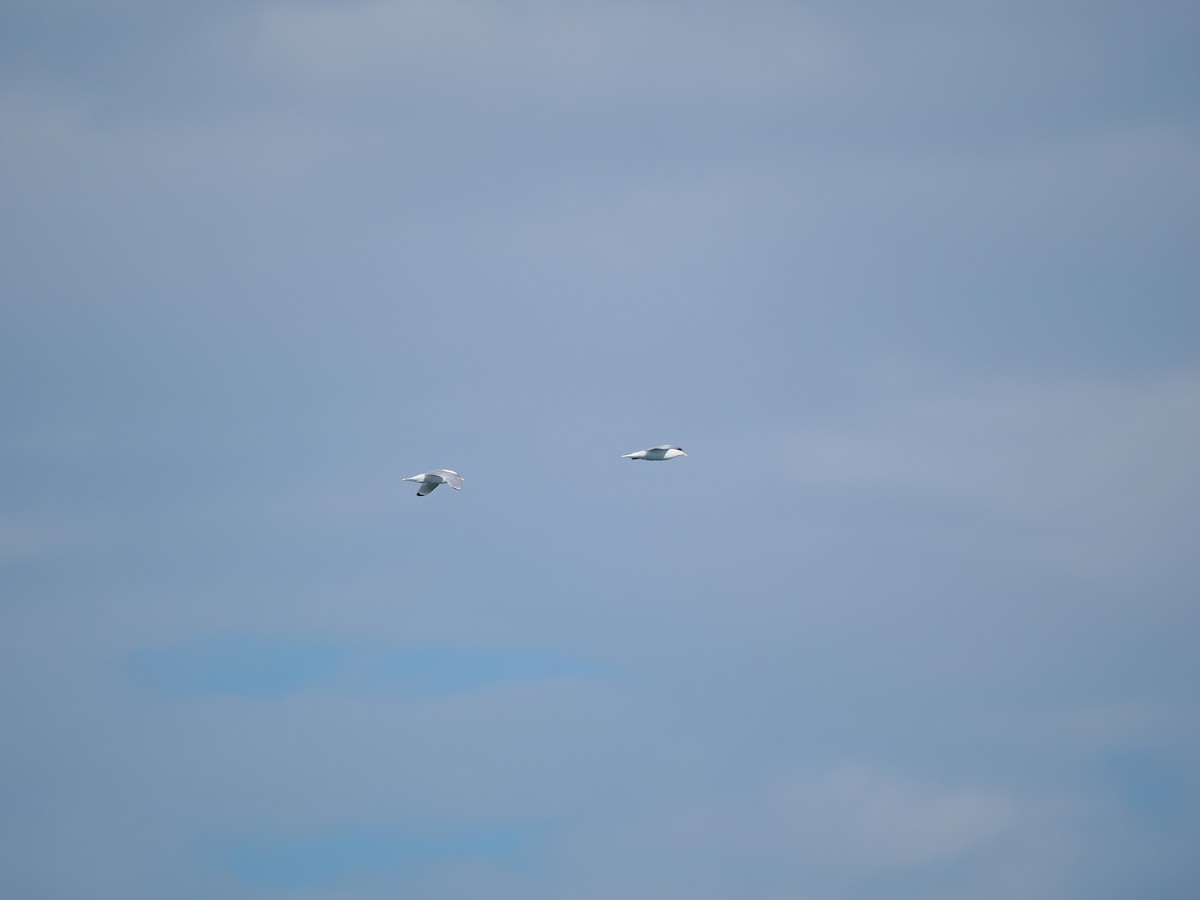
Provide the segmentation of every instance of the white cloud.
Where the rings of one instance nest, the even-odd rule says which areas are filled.
[[[1011,798],[997,791],[975,787],[940,787],[892,778],[861,768],[842,767],[779,785],[773,801],[784,825],[783,833],[793,835],[806,853],[856,866],[902,867],[948,861],[999,835],[1013,820],[1017,810]]]
[[[1100,575],[1142,565],[1186,552],[1200,500],[1200,373],[1190,372],[1139,382],[1015,381],[978,385],[911,385],[907,394],[891,393],[876,411],[857,422],[800,430],[787,441],[790,477],[803,485],[895,492],[919,502],[946,503],[980,510],[1023,526],[1042,557],[1069,570]]]
[[[742,103],[818,94],[856,68],[846,36],[810,13],[784,7],[731,12],[717,8],[674,8],[668,5],[600,4],[584,8],[551,4],[519,8],[475,0],[452,2],[363,0],[343,4],[275,3],[258,13],[256,57],[271,70],[290,81],[337,91],[364,92],[372,96],[468,94],[489,99],[580,101],[671,99],[687,105],[726,101]]]
[[[1019,798],[1000,790],[972,785],[938,785],[861,768],[837,765],[773,772],[757,787],[740,790],[718,789],[696,793],[650,790],[613,820],[594,820],[566,834],[558,851],[573,872],[589,871],[587,898],[634,894],[668,897],[722,897],[753,884],[755,896],[851,896],[857,883],[883,877],[896,878],[896,896],[909,896],[910,878],[920,878],[920,867],[938,867],[940,871],[971,854],[994,853],[1021,816]]]
[[[110,224],[115,209],[94,198],[115,195],[122,199],[117,212],[128,216],[128,207],[167,197],[183,198],[182,186],[202,185],[211,190],[231,190],[240,194],[290,188],[332,157],[355,158],[355,153],[374,149],[368,137],[308,118],[275,111],[268,114],[237,116],[219,121],[196,120],[114,124],[100,121],[83,97],[69,100],[33,91],[0,92],[0,126],[15,139],[6,142],[0,154],[17,197],[26,197],[39,216],[52,209],[69,224],[84,215]]]

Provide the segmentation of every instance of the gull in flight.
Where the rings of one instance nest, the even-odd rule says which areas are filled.
[[[652,461],[667,460],[688,455],[682,448],[676,445],[660,445],[654,447],[623,455],[622,458],[627,458],[633,460],[643,460]]]
[[[420,486],[417,492],[417,496],[422,497],[429,494],[441,484],[448,484],[457,491],[461,491],[464,479],[455,471],[444,469],[437,469],[405,478],[404,481],[419,482]]]

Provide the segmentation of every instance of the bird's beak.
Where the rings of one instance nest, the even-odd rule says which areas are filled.
[[[680,450],[681,455],[685,456],[689,456],[688,455],[686,451]]]

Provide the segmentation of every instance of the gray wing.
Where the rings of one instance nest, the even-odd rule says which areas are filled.
[[[417,496],[422,497],[427,495],[437,488],[441,482],[430,483],[426,482],[421,484],[417,492]]]
[[[449,484],[454,489],[460,491],[464,481],[463,477],[449,470],[438,470],[437,474],[441,476],[445,483]]]
[[[675,449],[682,450],[682,447],[675,445],[659,445],[649,449],[657,450],[661,450],[666,451],[666,450]]]

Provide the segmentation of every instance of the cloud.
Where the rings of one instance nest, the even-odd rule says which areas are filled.
[[[890,896],[913,896],[930,870],[951,874],[951,882],[962,889],[970,884],[957,865],[973,856],[994,854],[1021,818],[1020,799],[1006,791],[978,786],[937,784],[838,763],[776,769],[745,776],[754,784],[736,787],[727,779],[700,794],[651,791],[622,808],[620,817],[585,822],[562,835],[557,852],[569,871],[589,873],[585,898],[637,894],[667,897],[720,897],[752,884],[757,897],[790,897],[802,893],[813,896],[872,895],[868,886],[887,879]]]
[[[268,69],[293,82],[346,95],[477,98],[504,105],[550,103],[557,105],[676,102],[685,106],[768,102],[822,92],[849,65],[845,40],[830,23],[805,10],[783,6],[743,10],[734,15],[718,7],[677,8],[670,4],[529,5],[522,8],[473,0],[451,2],[361,0],[338,4],[306,3],[270,4],[257,14],[257,57]]]
[[[857,415],[857,421],[798,430],[787,437],[785,473],[795,483],[811,488],[882,491],[916,504],[945,503],[979,511],[1020,525],[1036,554],[1065,570],[1099,577],[1186,556],[1200,503],[1200,477],[1193,461],[1200,457],[1200,373],[1187,372],[1136,381],[1014,380],[961,386],[917,384],[882,390],[873,411]]]
[[[789,823],[805,853],[850,866],[907,867],[949,861],[993,839],[1014,823],[1017,809],[1013,799],[1001,791],[972,787],[940,787],[889,777],[862,768],[841,767],[781,785],[773,801],[783,820]]]
[[[322,121],[280,112],[226,116],[216,121],[203,118],[105,122],[85,97],[65,98],[35,90],[0,92],[0,124],[15,137],[4,145],[2,160],[21,179],[11,178],[17,197],[53,202],[50,207],[36,207],[40,216],[54,210],[64,215],[69,211],[124,222],[146,200],[183,200],[182,184],[204,184],[213,189],[267,194],[297,184],[330,158],[353,155],[352,138],[360,147],[370,139]],[[119,206],[111,198],[114,192],[125,198]],[[90,209],[93,202],[104,209]]]
[[[1124,4],[911,5],[425,2],[258,2],[184,6],[119,1],[5,15],[0,91],[6,201],[0,377],[5,387],[0,565],[4,572],[2,885],[12,896],[287,896],[290,871],[325,896],[516,897],[864,897],[1165,896],[1164,881],[1194,871],[1195,633],[1198,426],[1195,311],[1195,58],[1183,17]],[[463,496],[417,502],[396,478],[445,463],[469,476]],[[622,467],[617,454],[664,439],[697,448],[680,468]],[[525,826],[537,832],[515,867],[488,845]],[[410,882],[391,859],[443,858]],[[923,359],[927,369],[883,371],[879,359]]]

